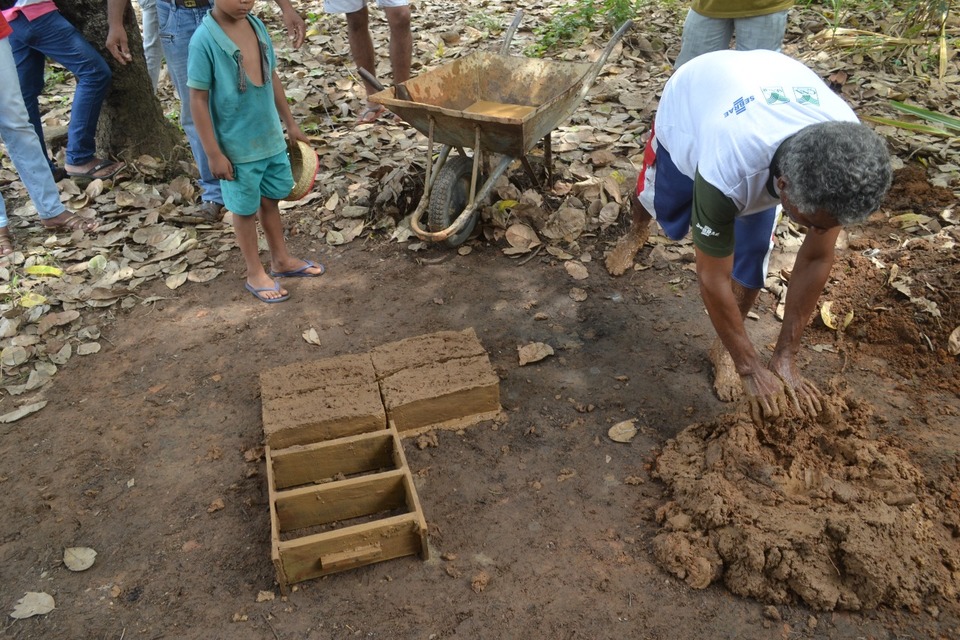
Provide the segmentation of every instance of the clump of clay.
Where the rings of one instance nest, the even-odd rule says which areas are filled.
[[[704,588],[718,579],[736,594],[774,603],[785,603],[798,599],[819,610],[862,610],[884,605],[919,610],[924,600],[937,596],[955,599],[960,588],[960,542],[953,538],[938,504],[944,502],[901,448],[870,433],[871,412],[865,405],[830,397],[820,417],[788,420],[758,427],[740,413],[726,416],[711,424],[693,424],[668,443],[657,462],[655,472],[672,490],[672,500],[658,508],[657,518],[664,530],[653,540],[655,558],[665,569],[695,588]]]

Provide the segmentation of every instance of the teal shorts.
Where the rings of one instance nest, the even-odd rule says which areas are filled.
[[[233,165],[234,180],[220,180],[224,205],[231,213],[244,216],[255,215],[260,207],[261,197],[276,200],[285,199],[294,187],[294,181],[288,155],[285,151],[265,159]]]

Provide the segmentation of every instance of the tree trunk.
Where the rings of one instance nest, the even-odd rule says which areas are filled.
[[[55,0],[62,15],[78,28],[84,36],[101,54],[111,67],[113,74],[112,84],[104,103],[97,130],[97,145],[101,150],[129,161],[145,153],[168,162],[184,152],[176,149],[183,141],[180,131],[166,119],[161,106],[153,91],[146,67],[140,28],[132,7],[127,8],[124,23],[133,60],[126,65],[119,65],[105,47],[108,28],[106,3],[102,0]]]

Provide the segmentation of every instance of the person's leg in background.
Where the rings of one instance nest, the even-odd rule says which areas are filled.
[[[729,48],[734,30],[734,20],[704,17],[690,8],[687,14],[684,24],[682,34],[681,51],[674,63],[675,69],[697,56],[710,52]]]
[[[170,76],[180,101],[180,123],[184,131],[198,170],[203,204],[212,210],[216,204],[217,221],[221,217],[219,209],[223,204],[220,181],[214,177],[211,171],[194,123],[190,109],[187,66],[189,41],[211,7],[191,8],[178,7],[170,0],[157,0],[156,5],[160,40]]]
[[[147,68],[151,83],[155,92],[158,86],[163,57],[163,52],[159,38],[158,21],[156,4],[158,0],[137,0],[141,8],[142,24],[142,39]]]
[[[736,50],[745,50],[766,49],[780,52],[788,19],[788,10],[775,13],[747,18],[734,19],[735,45]]]

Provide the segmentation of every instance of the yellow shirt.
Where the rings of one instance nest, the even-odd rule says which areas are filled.
[[[701,15],[712,18],[740,18],[758,16],[787,10],[794,5],[794,0],[693,0],[692,9]]]

